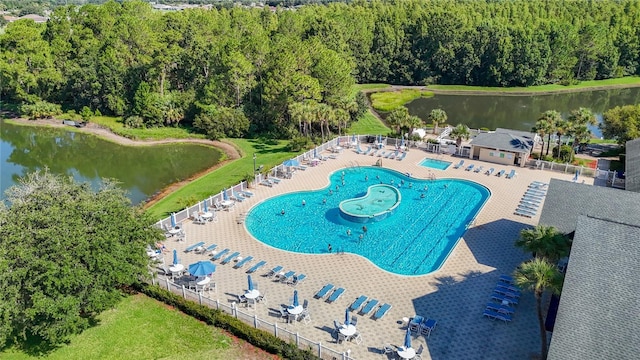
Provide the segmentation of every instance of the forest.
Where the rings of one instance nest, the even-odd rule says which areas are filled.
[[[129,1],[56,8],[45,25],[26,20],[10,23],[0,37],[0,95],[4,102],[20,104],[25,116],[42,117],[63,109],[122,116],[127,126],[142,127],[189,125],[213,138],[259,134],[283,138],[338,132],[363,113],[366,98],[352,94],[353,84],[378,82],[407,85],[450,84],[509,87],[548,84],[572,84],[583,80],[604,79],[640,74],[640,2],[636,0],[606,1],[526,1],[377,0],[302,6],[296,9],[252,9],[240,7],[172,12],[154,11],[147,2]]]

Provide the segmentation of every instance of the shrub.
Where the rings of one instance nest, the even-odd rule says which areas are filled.
[[[574,152],[572,147],[568,145],[562,145],[560,148],[560,154],[559,158],[561,162],[569,163],[573,161]],[[552,150],[554,158],[558,158],[558,147],[556,147]]]
[[[144,126],[144,120],[142,117],[134,115],[135,116],[130,116],[125,119],[124,122],[125,127],[132,128],[143,128]]]
[[[311,142],[309,138],[301,136],[292,139],[287,146],[287,151],[293,152],[297,152],[306,149],[310,146]]]
[[[51,118],[58,115],[62,114],[61,106],[56,104],[51,103],[44,101],[37,101],[32,104],[26,104],[21,106],[20,111],[23,116],[27,116],[29,119],[33,120],[45,118]]]

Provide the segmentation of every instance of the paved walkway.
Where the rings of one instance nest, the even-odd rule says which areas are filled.
[[[169,239],[165,242],[169,249],[178,249],[181,263],[187,265],[209,256],[182,252],[186,246],[202,241],[208,244],[216,243],[219,250],[227,248],[240,252],[243,257],[250,255],[257,261],[266,259],[267,265],[252,277],[268,300],[268,304],[258,304],[254,310],[258,317],[297,331],[303,336],[341,351],[349,349],[355,359],[384,359],[379,350],[383,344],[402,345],[406,326],[401,319],[417,314],[438,320],[438,324],[428,340],[422,336],[414,338],[413,347],[425,346],[422,359],[526,359],[539,350],[539,335],[533,294],[524,293],[511,324],[492,321],[481,316],[500,274],[508,274],[528,256],[512,245],[522,229],[538,223],[538,217],[526,218],[512,214],[531,181],[548,182],[551,177],[570,180],[574,174],[564,174],[516,167],[517,175],[514,179],[500,178],[449,167],[446,171],[428,169],[417,164],[426,157],[439,158],[457,163],[459,159],[446,155],[440,156],[412,148],[403,161],[382,159],[382,165],[419,178],[428,178],[432,173],[438,178],[457,178],[470,179],[488,187],[493,194],[440,270],[427,275],[414,277],[398,276],[381,270],[364,258],[349,254],[308,255],[282,251],[265,245],[254,239],[236,219],[258,202],[286,192],[317,189],[327,186],[329,173],[344,167],[373,165],[379,158],[361,155],[347,149],[335,159],[296,173],[294,177],[271,187],[260,186],[250,189],[256,196],[236,205],[233,212],[218,212],[219,222],[196,225],[187,220],[184,225],[188,240],[182,244]],[[360,294],[394,305],[384,318],[376,321],[367,316],[359,316],[358,329],[364,339],[360,345],[350,342],[336,344],[332,334],[333,320],[343,321],[345,308]],[[297,287],[301,301],[309,299],[312,323],[286,324],[275,315],[280,304],[288,303],[293,291],[291,286],[273,282],[261,275],[276,265],[308,275],[307,279]],[[241,270],[234,269],[233,264],[221,265],[216,261],[217,269],[213,277],[219,289],[210,296],[229,303],[246,290],[246,266]],[[326,282],[343,287],[347,290],[336,303],[330,304],[312,297]],[[464,163],[504,169],[508,172],[513,168],[466,159]],[[164,256],[167,263],[171,262],[171,253]]]

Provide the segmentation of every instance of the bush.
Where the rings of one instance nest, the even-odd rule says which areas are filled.
[[[309,138],[301,136],[292,139],[287,146],[287,151],[292,152],[296,152],[301,151],[308,148],[311,144],[311,142]]]
[[[135,116],[130,116],[125,119],[124,122],[124,126],[130,128],[143,128],[144,126],[144,120],[142,117],[133,115]]]
[[[560,161],[565,163],[569,163],[573,161],[574,152],[572,147],[568,145],[562,145],[560,148],[560,154],[559,159]],[[556,147],[552,150],[554,158],[558,158],[558,147]]]
[[[137,284],[136,289],[148,296],[163,302],[178,309],[184,313],[208,324],[225,330],[243,340],[270,353],[275,354],[287,359],[300,360],[319,359],[310,352],[311,351],[298,349],[294,344],[290,344],[275,336],[262,330],[253,327],[221,311],[210,308],[185,299],[178,295],[156,286],[145,284]]]
[[[60,105],[55,104],[44,101],[37,101],[32,104],[26,104],[21,106],[20,111],[23,116],[27,116],[29,119],[33,120],[45,118],[51,118],[55,116],[60,115],[63,113]]]

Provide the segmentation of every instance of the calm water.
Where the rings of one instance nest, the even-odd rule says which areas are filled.
[[[50,128],[12,125],[0,121],[0,198],[4,198],[4,191],[16,182],[17,178],[35,170],[47,167],[54,173],[71,175],[78,181],[91,183],[96,187],[103,178],[114,178],[121,182],[121,186],[129,192],[129,197],[133,203],[139,203],[168,185],[214,165],[219,161],[221,154],[217,149],[195,144],[173,144],[157,146],[129,147],[102,140],[94,136],[69,131],[59,128]]]
[[[472,128],[478,128],[485,127],[493,130],[498,127],[529,131],[543,112],[549,110],[556,110],[567,116],[571,110],[581,107],[590,108],[597,116],[600,121],[602,113],[613,107],[640,103],[640,88],[630,88],[628,89],[620,89],[546,95],[524,96],[482,95],[478,96],[466,95],[437,95],[431,98],[421,98],[407,104],[410,114],[426,119],[431,110],[437,108],[442,108],[448,115],[448,123],[452,125],[462,123]],[[601,136],[601,132],[595,126],[591,131],[597,136]]]
[[[322,190],[291,193],[270,198],[253,207],[244,221],[248,230],[256,239],[268,245],[288,251],[310,254],[327,254],[330,243],[334,253],[339,251],[361,255],[382,269],[401,275],[422,275],[437,270],[446,259],[490,195],[488,189],[474,182],[454,179],[422,180],[413,179],[394,171],[373,167],[342,169],[329,175],[329,185]],[[401,202],[392,215],[378,222],[366,223],[366,235],[362,223],[346,221],[340,214],[339,203],[344,200],[364,196],[369,186],[380,183],[397,186],[401,193]],[[342,174],[344,170],[344,185],[342,185]]]
[[[435,169],[442,170],[446,170],[452,163],[452,162],[435,159],[430,158],[426,158],[422,161],[421,161],[419,165],[422,166]]]

